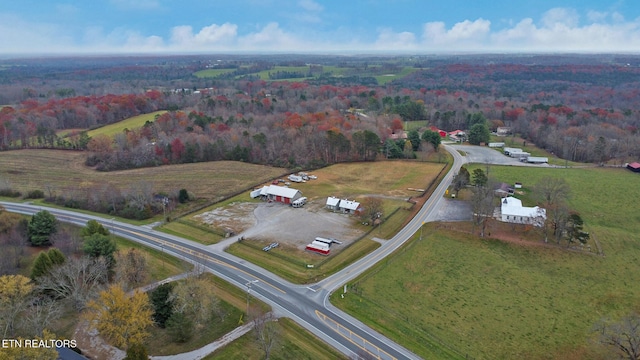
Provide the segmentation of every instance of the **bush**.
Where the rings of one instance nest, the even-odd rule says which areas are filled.
[[[40,199],[45,197],[44,192],[41,190],[32,190],[23,198],[28,199]]]
[[[14,198],[22,196],[21,195],[21,193],[17,191],[15,191],[9,188],[3,188],[5,189],[0,189],[0,196],[5,197],[10,197]]]

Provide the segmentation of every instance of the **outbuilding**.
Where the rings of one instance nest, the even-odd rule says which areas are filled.
[[[339,210],[345,213],[353,214],[357,211],[360,206],[360,203],[358,202],[345,199],[341,200],[340,201],[339,206]]]
[[[297,199],[302,197],[301,191],[291,188],[281,186],[273,185],[269,185],[265,191],[267,200],[272,201],[281,202],[286,204],[290,204]]]
[[[334,211],[338,210],[338,206],[340,202],[340,199],[332,196],[330,196],[329,198],[328,196],[326,203],[326,207],[330,210]]]
[[[546,157],[535,157],[529,156],[526,161],[529,163],[539,164],[548,163],[548,158]]]
[[[631,163],[627,164],[627,169],[631,170],[631,171],[640,173],[640,163],[636,162]]]

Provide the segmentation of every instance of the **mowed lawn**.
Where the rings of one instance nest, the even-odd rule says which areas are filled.
[[[286,169],[229,161],[207,162],[201,163],[173,165],[109,172],[99,172],[85,166],[84,162],[88,153],[56,150],[29,150],[3,151],[0,156],[0,179],[7,181],[13,189],[25,193],[31,190],[39,189],[45,191],[49,185],[58,194],[70,189],[77,192],[110,184],[122,190],[129,189],[133,183],[148,182],[152,184],[156,192],[172,192],[184,188],[199,198],[210,200],[218,199],[284,173]]]
[[[563,177],[572,188],[571,207],[581,213],[588,231],[601,242],[605,257],[568,251],[561,248],[514,244],[493,240],[484,240],[465,234],[435,229],[433,224],[426,228],[423,241],[415,240],[396,255],[350,285],[351,289],[344,298],[333,296],[332,303],[375,327],[424,358],[435,359],[457,358],[492,359],[607,359],[616,357],[602,350],[594,341],[597,335],[591,329],[602,318],[617,319],[633,311],[640,311],[640,216],[635,199],[640,196],[640,176],[623,169],[605,169],[601,168],[567,169],[504,167],[493,166],[491,176],[508,183],[523,181],[526,189],[546,176]]]
[[[94,137],[97,135],[101,135],[114,136],[115,134],[122,133],[126,129],[131,130],[142,127],[147,121],[154,122],[157,115],[158,116],[168,112],[163,110],[131,117],[116,123],[111,124],[89,131],[88,134],[90,137]]]

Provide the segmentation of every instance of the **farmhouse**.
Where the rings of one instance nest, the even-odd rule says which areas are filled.
[[[631,170],[631,171],[640,173],[640,163],[636,162],[631,163],[627,164],[627,169]]]
[[[281,203],[289,204],[302,197],[302,193],[296,189],[281,186],[273,185],[269,185],[257,190],[252,191],[250,194],[251,198],[261,197],[265,200],[270,201],[283,202]]]
[[[339,210],[343,212],[344,213],[354,214],[360,206],[359,202],[344,199],[340,201],[339,206]]]
[[[546,216],[546,210],[537,206],[535,207],[523,207],[521,200],[510,196],[504,198],[501,202],[501,221],[510,223],[527,224],[531,224],[539,227],[543,226]]]
[[[344,213],[354,214],[360,207],[360,203],[358,202],[345,199],[340,199],[332,196],[328,197],[326,202],[326,206],[329,210],[336,211],[340,211]]]
[[[511,128],[509,127],[498,127],[496,131],[496,134],[499,136],[505,136],[511,133]]]
[[[326,202],[326,206],[329,210],[336,211],[338,210],[338,206],[340,202],[340,199],[332,196],[331,196],[329,197],[328,197]]]

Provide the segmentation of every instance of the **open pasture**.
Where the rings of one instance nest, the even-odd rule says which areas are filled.
[[[531,186],[546,176],[563,177],[571,187],[570,207],[581,214],[585,222],[585,229],[598,238],[606,257],[569,251],[562,247],[533,246],[490,239],[482,239],[453,231],[455,223],[445,231],[432,224],[427,227],[422,242],[416,238],[395,255],[350,284],[350,290],[344,299],[333,295],[332,302],[426,358],[511,359],[515,358],[538,359],[609,359],[594,342],[593,326],[604,317],[616,319],[640,308],[640,273],[636,266],[640,253],[640,216],[633,200],[640,195],[640,176],[623,169],[587,168],[566,169],[509,167],[492,166],[490,176],[505,182],[522,181],[528,198],[532,199]]]
[[[285,173],[286,169],[229,161],[224,161],[173,165],[107,172],[98,172],[84,165],[87,153],[55,150],[19,150],[3,152],[0,158],[0,179],[9,183],[12,188],[25,193],[36,188],[46,192],[48,187],[57,192],[72,191],[89,191],[93,187],[101,187],[111,185],[125,191],[135,183],[146,182],[153,184],[155,192],[171,192],[185,188],[197,197],[211,201],[222,198],[240,190],[250,187],[257,182],[261,182]]]
[[[131,117],[124,120],[95,129],[88,132],[89,137],[94,137],[98,135],[102,135],[113,136],[116,134],[121,133],[126,129],[131,130],[142,127],[147,121],[151,122],[155,121],[156,116],[163,115],[166,111],[163,110]]]

